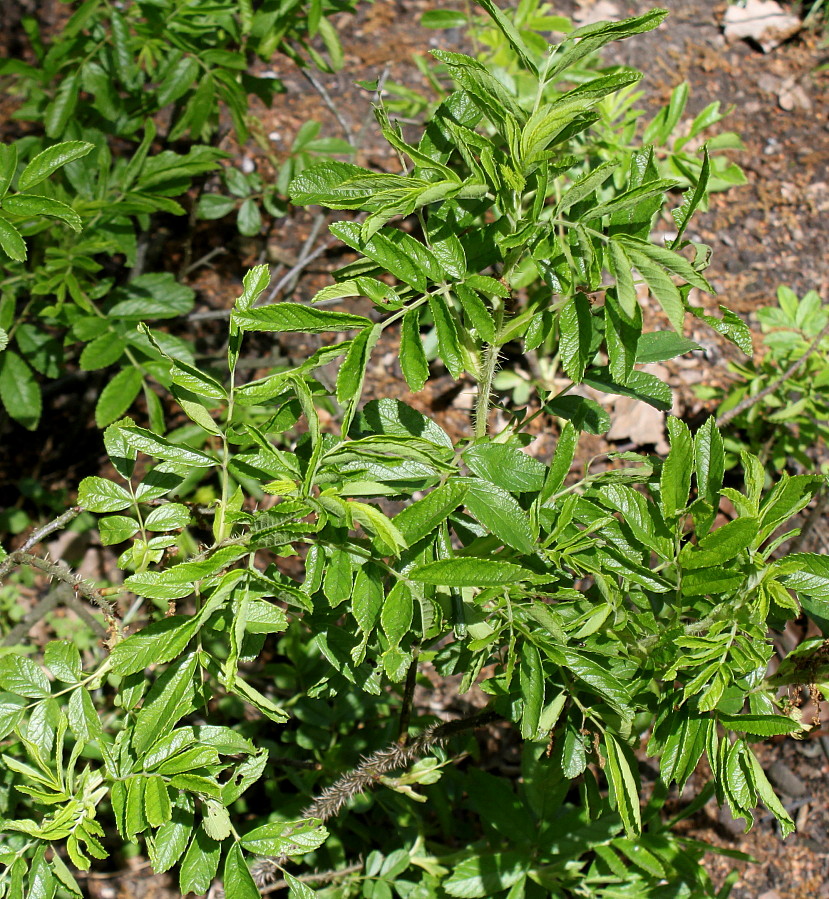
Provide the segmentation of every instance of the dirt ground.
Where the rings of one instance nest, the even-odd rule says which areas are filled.
[[[690,112],[697,112],[715,99],[734,109],[724,126],[739,133],[747,148],[733,156],[745,171],[749,184],[713,197],[710,210],[697,220],[694,234],[714,249],[709,277],[718,292],[718,301],[739,313],[756,330],[756,308],[772,303],[777,285],[786,283],[800,295],[810,289],[829,299],[829,228],[829,71],[819,71],[829,58],[823,35],[806,30],[767,54],[748,42],[725,43],[721,29],[726,4],[709,0],[665,0],[672,16],[657,33],[640,36],[613,49],[608,61],[633,65],[645,72],[643,87],[651,103],[662,104],[682,79],[691,84]],[[329,105],[295,68],[274,69],[288,89],[271,110],[261,110],[261,126],[277,155],[286,153],[298,128],[310,117],[319,118],[327,134],[342,136],[343,126],[360,144],[360,164],[396,168],[378,137],[370,107],[371,95],[354,87],[353,81],[382,78],[428,90],[411,59],[437,45],[451,47],[461,34],[428,31],[417,25],[421,13],[435,4],[418,0],[377,0],[341,22],[347,62],[339,75],[317,77],[331,101]],[[689,835],[756,856],[758,865],[742,865],[733,899],[794,899],[829,896],[829,739],[819,731],[810,740],[766,743],[760,755],[798,823],[798,832],[782,844],[770,816],[762,817],[748,836],[711,806],[689,823]],[[230,307],[246,267],[265,260],[274,265],[274,282],[289,273],[303,252],[325,244],[327,218],[315,210],[296,210],[274,224],[267,237],[242,239],[207,222],[199,225],[192,247],[178,246],[173,255],[202,261],[187,278],[199,295],[194,325],[203,330],[208,347],[213,323],[203,315]],[[59,488],[101,468],[100,441],[90,415],[99,387],[89,381],[75,394],[48,393],[46,400],[51,432],[65,436],[65,445],[46,445],[18,431],[0,447],[0,486],[10,473],[23,471]],[[724,381],[726,360],[737,355],[711,332],[694,331],[691,335],[713,351],[667,368],[679,397],[676,413],[693,415],[705,411],[692,390],[694,384]],[[469,394],[438,377],[416,403],[455,434],[466,427]],[[407,396],[394,361],[393,334],[376,350],[367,394]],[[89,896],[114,898],[169,896],[143,869],[133,878],[89,882]],[[605,14],[620,18],[645,11],[651,4],[618,0],[560,0],[553,12],[585,18],[601,7]],[[301,272],[293,298],[309,299],[345,257],[333,245]],[[238,159],[268,175],[269,163],[255,147],[228,147]],[[261,354],[279,359],[303,356],[308,348],[294,345],[275,349],[262,345]],[[720,881],[734,863],[712,857],[709,870]],[[793,646],[802,635],[795,630],[786,637]],[[596,437],[591,452],[608,446]],[[30,459],[40,458],[35,472]]]

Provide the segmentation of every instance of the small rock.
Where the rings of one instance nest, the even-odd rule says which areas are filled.
[[[759,895],[757,899],[782,899],[781,893],[774,889],[766,891]]]
[[[784,793],[793,798],[799,798],[805,795],[806,791],[806,787],[802,780],[782,761],[776,760],[771,764],[767,770],[768,777],[774,786]]]
[[[764,53],[768,53],[798,32],[802,26],[800,18],[785,11],[783,7],[774,0],[748,0],[744,6],[729,5],[724,16],[724,36],[727,41],[732,41],[749,39],[757,44]]]

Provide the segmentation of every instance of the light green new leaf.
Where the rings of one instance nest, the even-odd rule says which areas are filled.
[[[538,501],[543,504],[560,489],[572,466],[578,441],[578,435],[573,423],[566,421],[559,434],[553,458]]]
[[[369,532],[374,534],[391,554],[395,556],[408,545],[406,540],[394,522],[393,522],[378,509],[368,504],[352,500],[348,505],[354,521],[359,523]]]

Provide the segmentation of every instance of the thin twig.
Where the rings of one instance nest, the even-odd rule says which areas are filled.
[[[82,510],[78,505],[69,509],[52,521],[35,530],[27,539],[20,548],[20,551],[27,552],[49,535],[55,531],[61,529],[79,515]],[[4,573],[2,566],[0,566],[0,578]]]
[[[314,220],[310,233],[303,246],[296,264],[283,275],[269,293],[263,302],[268,303],[272,302],[277,295],[293,288],[300,273],[313,261],[337,243],[337,238],[332,236],[313,251],[311,247],[325,224],[326,216],[321,213]]]
[[[190,264],[182,271],[181,276],[183,277],[188,275],[196,269],[208,263],[214,257],[228,252],[227,248],[223,246],[219,246],[212,249],[201,257]]]
[[[323,84],[317,80],[313,72],[305,68],[300,68],[300,72],[318,93],[326,106],[338,122],[345,135],[345,139],[350,143],[352,136],[352,126],[350,122],[339,107],[334,102]]]
[[[382,776],[390,772],[407,766],[436,746],[441,745],[456,734],[485,725],[501,717],[494,711],[488,710],[473,716],[429,727],[405,746],[394,743],[364,758],[355,768],[348,772],[327,788],[303,810],[300,817],[318,819],[324,822],[335,816],[354,798],[379,783]],[[289,861],[287,855],[279,858],[262,858],[253,866],[252,875],[258,887],[271,883],[283,865]]]
[[[721,427],[743,412],[752,407],[778,388],[800,368],[819,347],[822,341],[829,333],[829,320],[813,341],[803,355],[793,362],[785,372],[760,391],[756,395],[745,398],[734,407],[719,416],[716,421],[716,426]]]
[[[309,874],[295,877],[299,882],[316,884],[329,883],[354,873],[361,872],[364,863],[360,862],[341,869]],[[260,893],[265,894],[288,888],[288,883],[284,880],[280,880],[259,889]]]

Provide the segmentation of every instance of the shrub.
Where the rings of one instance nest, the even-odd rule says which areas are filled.
[[[822,479],[785,476],[767,492],[758,458],[743,454],[744,489],[724,485],[725,449],[713,420],[696,431],[669,417],[670,452],[664,459],[625,452],[572,472],[581,430],[601,430],[604,411],[579,391],[582,384],[669,407],[670,388],[635,365],[685,352],[684,315],[691,312],[744,346],[749,334],[736,315],[709,318],[687,303],[691,284],[706,290],[705,253],[682,236],[706,189],[707,155],[676,216],[678,235],[667,247],[650,242],[650,227],[673,183],[658,177],[649,148],[636,153],[621,190],[608,202],[598,196],[613,163],[585,173],[559,147],[595,122],[594,106],[635,77],[624,72],[597,78],[543,103],[543,88],[600,46],[657,27],[665,11],[576,30],[537,67],[515,28],[488,2],[483,4],[537,83],[536,102],[527,110],[485,66],[464,54],[437,52],[458,83],[415,144],[381,113],[382,132],[404,162],[402,174],[380,174],[343,163],[325,163],[300,173],[291,186],[293,200],[366,213],[331,230],[358,254],[314,300],[367,296],[375,307],[370,317],[298,303],[261,304],[269,280],[264,266],[250,270],[230,316],[226,378],[203,372],[142,331],[168,367],[170,390],[190,425],[167,434],[120,419],[103,436],[117,478],[90,477],[81,482],[77,506],[98,515],[102,543],[124,546],[119,565],[130,573],[121,587],[97,589],[33,552],[36,541],[71,520],[73,509],[0,560],[0,575],[27,564],[69,583],[103,611],[109,630],[106,654],[85,659],[67,642],[48,643],[41,664],[16,651],[0,657],[7,788],[3,796],[7,894],[82,893],[63,856],[80,870],[141,840],[156,871],[176,869],[181,891],[205,892],[219,870],[228,896],[245,898],[276,878],[295,897],[400,897],[719,896],[699,860],[706,847],[681,835],[675,825],[714,795],[748,825],[761,801],[788,834],[794,825],[770,786],[751,746],[758,737],[805,731],[794,709],[782,710],[765,670],[772,651],[766,630],[800,612],[793,590],[820,607],[829,578],[826,558],[806,553],[775,559],[779,529],[810,502]],[[413,406],[389,397],[360,400],[367,367],[384,330],[400,326],[400,368],[415,394],[431,376],[419,330],[429,313],[441,361],[455,378],[474,382],[477,396],[467,435],[456,440]],[[554,334],[569,388],[495,420],[489,394],[499,355],[510,341],[528,348]],[[250,333],[347,335],[295,366],[246,382],[237,365]],[[439,724],[415,698],[428,669],[441,684],[457,683],[457,717]],[[635,284],[646,282],[675,330],[644,333]],[[530,425],[542,410],[563,420],[552,459],[540,459]],[[144,600],[147,623],[128,636],[113,598],[121,590]],[[499,770],[472,737],[475,729],[498,722],[491,735],[522,774]],[[677,801],[704,755],[711,778],[687,806]],[[638,752],[647,733],[646,754],[659,759],[659,778],[644,785]],[[715,528],[721,497],[732,502],[736,518]],[[340,359],[333,392],[315,374]],[[521,290],[526,272],[545,279],[546,292]],[[329,872],[297,876],[287,866],[298,860]],[[215,491],[210,506],[187,500],[196,488]],[[464,699],[478,685],[484,706],[471,714]],[[415,216],[412,233],[388,225],[398,216]],[[319,411],[332,400],[339,410],[332,428]]]

